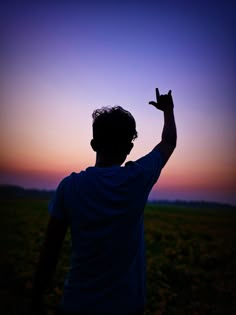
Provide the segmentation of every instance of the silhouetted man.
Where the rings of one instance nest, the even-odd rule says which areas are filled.
[[[54,198],[49,205],[50,218],[44,246],[40,258],[38,268],[35,275],[33,293],[33,303],[34,309],[41,310],[43,293],[48,284],[52,274],[55,269],[67,228],[71,230],[72,250],[70,269],[65,281],[62,299],[57,314],[103,315],[131,315],[144,313],[146,292],[146,277],[144,231],[144,209],[149,193],[159,177],[161,171],[176,147],[176,132],[171,91],[165,95],[160,95],[156,88],[157,101],[149,103],[164,113],[164,124],[161,142],[157,144],[150,153],[133,162],[129,162],[122,166],[133,147],[133,140],[137,137],[136,124],[132,115],[120,106],[110,108],[104,107],[93,112],[93,137],[91,145],[96,154],[96,164],[79,173],[73,173],[62,180],[58,187]]]

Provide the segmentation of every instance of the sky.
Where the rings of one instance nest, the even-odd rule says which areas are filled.
[[[1,60],[0,141],[1,145],[0,162],[0,184],[15,184],[26,188],[55,189],[62,178],[74,171],[78,172],[95,163],[95,155],[90,146],[92,135],[92,112],[98,107],[119,105],[130,111],[135,118],[139,135],[127,160],[134,160],[147,153],[160,141],[163,124],[163,114],[147,103],[155,98],[155,87],[159,88],[161,94],[166,94],[171,88],[174,101],[178,138],[177,148],[162,172],[161,176],[150,195],[150,199],[175,199],[216,201],[236,204],[236,137],[235,126],[236,116],[235,93],[236,62],[235,23],[235,6],[232,1],[113,1],[87,1],[69,1],[30,3],[9,1],[1,5]]]

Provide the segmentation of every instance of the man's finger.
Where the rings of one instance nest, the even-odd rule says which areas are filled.
[[[172,91],[170,90],[169,89],[168,95],[172,96],[171,95]]]
[[[155,106],[157,105],[157,103],[152,101],[150,101],[149,104]]]
[[[156,97],[157,101],[160,96],[159,90],[160,89],[156,88]]]

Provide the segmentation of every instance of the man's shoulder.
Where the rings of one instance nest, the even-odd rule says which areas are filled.
[[[62,179],[59,185],[62,186],[64,186],[74,182],[76,180],[82,177],[85,172],[84,170],[77,172],[73,172],[69,175],[68,175]]]
[[[159,162],[161,159],[161,153],[158,149],[154,149],[145,155],[141,157],[135,161],[133,162],[136,164],[142,164],[140,165],[144,164],[155,163],[159,163]]]

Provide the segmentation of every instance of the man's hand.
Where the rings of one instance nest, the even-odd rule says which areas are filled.
[[[173,109],[174,106],[172,97],[171,92],[171,90],[169,90],[168,94],[162,95],[159,94],[159,90],[160,89],[156,88],[156,102],[152,101],[148,103],[151,105],[152,105],[158,109],[164,112],[167,110],[172,109]]]
[[[162,138],[161,142],[156,145],[154,149],[154,150],[158,150],[161,154],[162,158],[162,167],[165,167],[164,166],[173,152],[176,146],[177,135],[175,121],[174,116],[174,112],[173,108],[174,106],[172,97],[171,93],[171,89],[168,93],[169,94],[161,95],[160,96],[159,92],[158,88],[156,88],[156,96],[157,102],[150,101],[149,104],[152,105],[163,112],[164,116],[164,125],[162,133]]]

